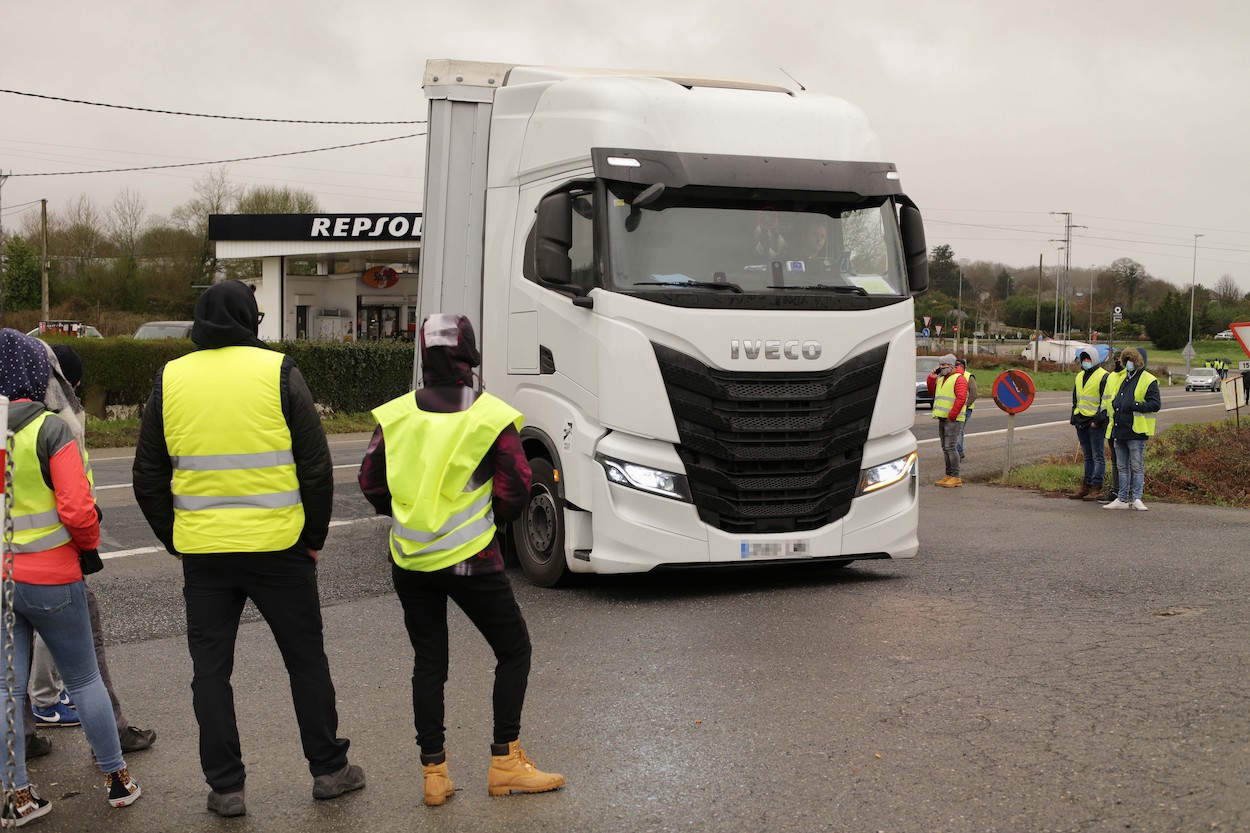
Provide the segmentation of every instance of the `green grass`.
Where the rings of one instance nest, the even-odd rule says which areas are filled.
[[[1246,508],[1250,508],[1250,427],[1237,427],[1233,421],[1225,419],[1213,422],[1173,426],[1147,443],[1145,457],[1145,478],[1143,500]],[[1005,477],[992,478],[989,483],[1055,494],[1072,492],[1079,486],[1084,469],[1079,453],[1071,453],[1014,469]]]
[[[112,420],[101,420],[89,417],[86,426],[86,441],[88,449],[133,447],[137,443],[140,422],[139,418]],[[349,413],[324,416],[321,422],[327,434],[335,434],[365,432],[372,432],[377,423],[370,413]]]

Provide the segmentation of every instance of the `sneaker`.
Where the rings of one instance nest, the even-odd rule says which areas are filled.
[[[80,726],[80,720],[75,710],[64,705],[58,701],[48,708],[33,707],[32,711],[34,715],[36,726],[45,728],[67,726]]]
[[[130,753],[144,750],[152,746],[156,738],[156,731],[140,729],[133,726],[129,726],[118,734],[122,753]]]
[[[33,734],[25,737],[25,756],[26,760],[30,760],[47,755],[51,752],[52,746],[51,740],[45,736],[37,734]]]
[[[1143,511],[1147,511],[1148,507],[1139,499],[1135,499],[1131,505],[1134,510]]]
[[[233,817],[246,815],[245,796],[243,789],[235,792],[221,793],[210,791],[207,801],[207,810],[223,817]]]
[[[1132,504],[1124,502],[1117,498],[1101,507],[1104,509],[1128,509],[1132,508]]]
[[[67,690],[63,689],[59,693],[57,702],[67,708],[76,710],[76,707],[69,695]]]
[[[141,795],[140,787],[131,777],[126,766],[121,769],[104,775],[108,789],[107,799],[110,805],[116,808],[128,806],[138,799]]]
[[[514,793],[539,793],[558,789],[564,785],[565,779],[561,774],[544,772],[538,769],[519,745],[519,741],[512,741],[505,746],[501,744],[491,744],[492,755],[490,768],[488,774],[488,795],[493,796],[505,796]]]
[[[39,797],[35,792],[32,784],[30,786],[12,791],[12,803],[6,801],[0,811],[0,826],[7,827],[20,827],[49,813],[52,809],[50,802]]]
[[[330,774],[315,776],[313,787],[313,798],[320,800],[337,798],[346,792],[357,790],[365,787],[365,777],[361,767],[352,764],[348,764],[336,772]]]

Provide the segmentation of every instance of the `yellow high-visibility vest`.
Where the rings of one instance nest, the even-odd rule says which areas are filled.
[[[935,390],[935,396],[932,414],[932,418],[946,418],[954,404],[956,394],[955,390],[956,380],[964,374],[952,372],[945,377],[939,378]],[[962,422],[966,420],[967,410],[966,404],[960,411],[956,421]]]
[[[1099,390],[1099,382],[1108,375],[1104,368],[1098,367],[1090,374],[1088,379],[1083,384],[1082,379],[1085,374],[1083,370],[1076,374],[1075,387],[1077,401],[1072,414],[1090,417],[1095,416],[1100,408],[1101,402],[1101,396]]]
[[[45,411],[15,433],[14,437],[13,462],[12,511],[13,539],[11,548],[14,553],[42,552],[67,543],[71,540],[70,532],[64,527],[57,510],[55,492],[44,482],[37,452],[37,442],[40,429],[47,418],[54,417],[53,411]]]
[[[407,393],[376,408],[373,413],[384,433],[387,482],[392,501],[392,524],[389,538],[392,560],[403,569],[427,572],[442,569],[476,555],[492,541],[496,530],[492,508],[493,477],[478,485],[470,480],[502,430],[511,424],[521,428],[523,415],[501,400],[484,392],[466,411],[450,413],[423,412],[417,405],[413,393]]]
[[[166,444],[173,464],[174,548],[181,553],[262,552],[286,550],[297,542],[305,524],[289,429],[281,408],[281,353],[247,345],[195,351],[166,364],[163,376],[163,414]]]

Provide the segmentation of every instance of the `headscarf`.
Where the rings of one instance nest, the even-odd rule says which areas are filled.
[[[238,280],[228,280],[211,285],[202,293],[195,306],[191,339],[200,348],[211,349],[229,346],[246,346],[268,348],[258,337],[259,312],[254,293],[250,287]]]
[[[11,400],[24,399],[37,401],[43,399],[48,386],[51,370],[48,350],[43,342],[11,328],[0,329],[0,394]]]
[[[480,366],[481,356],[477,347],[473,327],[468,318],[458,314],[432,314],[423,321],[419,334],[419,346],[421,358],[422,381],[426,387],[445,386],[473,386],[473,368]]]
[[[43,402],[48,409],[56,412],[69,426],[81,451],[85,446],[82,406],[74,392],[73,386],[65,377],[52,347],[40,340],[11,329],[0,329],[0,393],[11,400],[24,399]]]

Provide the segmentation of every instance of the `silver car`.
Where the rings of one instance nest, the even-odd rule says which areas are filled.
[[[1221,381],[1218,371],[1213,368],[1204,367],[1200,368],[1193,368],[1185,377],[1185,391],[1197,390],[1220,391],[1221,387]]]

